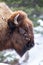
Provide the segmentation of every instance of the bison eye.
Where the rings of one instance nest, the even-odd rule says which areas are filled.
[[[8,25],[10,30],[12,31],[16,29],[16,27],[12,21],[8,20]]]
[[[25,32],[25,30],[21,28],[19,28],[19,32],[20,34],[24,34]]]

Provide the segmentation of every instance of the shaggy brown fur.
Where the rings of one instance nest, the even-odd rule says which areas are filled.
[[[32,47],[34,46],[34,39],[33,30],[33,26],[31,20],[29,19],[28,18],[26,13],[22,11],[15,11],[14,13],[13,11],[13,15],[11,12],[12,15],[8,18],[6,18],[6,20],[3,20],[3,18],[0,18],[0,50],[9,49],[9,48],[14,49],[18,52],[21,57],[27,50],[28,50]],[[18,18],[17,19],[18,24],[17,26],[14,22],[15,17],[19,14]],[[8,15],[9,17],[8,13],[7,15],[3,16],[5,15],[2,16],[5,17]],[[3,14],[2,12],[1,14]],[[8,19],[9,20],[7,20],[7,19]]]
[[[33,30],[33,25],[30,19],[28,18],[26,13],[22,11],[15,11],[10,17],[8,20],[8,24],[10,29],[13,31],[13,35],[11,40],[12,40],[13,45],[17,52],[22,56],[26,51],[27,50],[29,50],[32,46],[33,48],[34,43],[34,39]],[[18,25],[14,24],[14,18],[19,14],[18,18],[17,19]],[[14,28],[14,26],[15,26],[15,27]]]
[[[0,16],[3,20],[7,20],[12,13],[12,12],[8,6],[3,2],[4,3],[0,3]]]

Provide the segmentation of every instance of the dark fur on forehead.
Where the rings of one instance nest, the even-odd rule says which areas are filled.
[[[14,22],[12,22],[9,18],[8,20],[8,24],[9,28],[12,32],[16,29],[16,24],[15,26]]]

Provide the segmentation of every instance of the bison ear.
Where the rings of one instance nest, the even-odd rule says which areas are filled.
[[[18,21],[17,20],[19,16],[19,14],[17,14],[14,19],[14,24],[17,25],[18,25]]]
[[[15,27],[14,22],[11,21],[13,20],[8,19],[8,23],[9,29],[13,31],[14,29],[15,31],[16,25]]]

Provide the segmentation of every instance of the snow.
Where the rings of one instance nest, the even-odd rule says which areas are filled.
[[[40,19],[36,22],[40,24],[40,26],[43,26],[43,20]]]
[[[42,33],[43,33],[43,27],[39,26],[38,26],[35,28],[33,29],[38,32],[39,34],[39,32]]]
[[[39,65],[40,63],[43,59],[43,44],[41,45],[35,45],[34,48],[32,48],[29,52],[29,57],[30,55],[29,62],[28,61],[29,65],[32,65],[30,64],[35,65]]]
[[[1,63],[0,64],[1,65],[7,65],[9,64]]]

